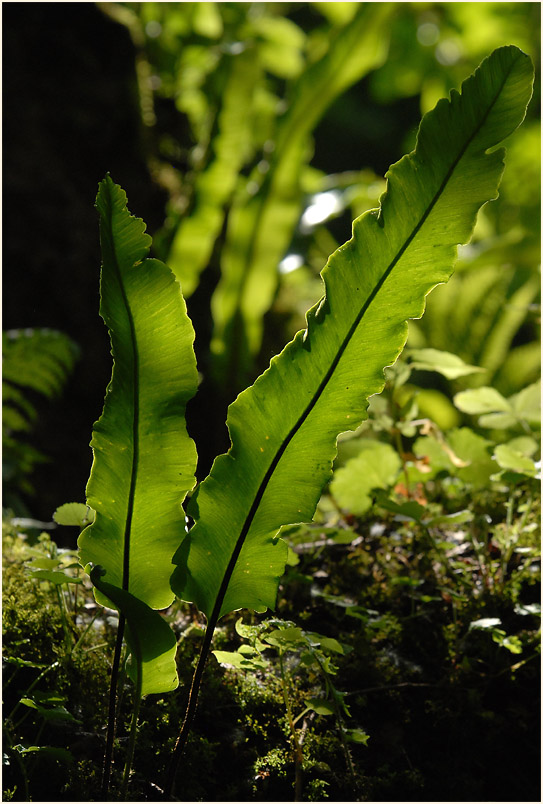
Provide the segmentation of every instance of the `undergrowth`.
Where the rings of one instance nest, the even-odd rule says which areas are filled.
[[[502,491],[480,492],[468,501],[476,514],[469,524],[440,529],[434,546],[417,547],[416,526],[392,513],[378,509],[357,518],[329,510],[320,521],[285,534],[293,550],[288,571],[281,584],[277,612],[279,631],[294,620],[305,635],[317,632],[346,646],[346,652],[333,654],[333,683],[349,710],[343,725],[365,731],[367,741],[346,743],[356,775],[350,773],[335,715],[308,709],[296,725],[302,753],[302,800],[444,800],[534,800],[537,787],[537,709],[534,705],[539,689],[539,546],[537,525],[541,501],[527,484],[512,493],[517,504],[530,495],[534,502],[518,534],[515,551],[504,568],[498,541],[503,538],[510,496]],[[34,578],[27,564],[51,553],[52,535],[12,525],[8,515],[4,528],[4,616],[5,742],[4,800],[98,800],[104,737],[104,713],[112,636],[105,612],[95,605],[88,581],[79,586],[76,608],[67,609],[68,637],[55,590],[61,589],[67,606],[74,602],[67,588]],[[292,800],[296,769],[281,682],[278,651],[269,644],[262,654],[264,667],[249,671],[210,659],[192,737],[187,744],[187,769],[178,793],[181,800]],[[174,743],[183,702],[180,697],[148,696],[143,703],[132,787],[134,800],[158,800],[162,757]],[[302,658],[303,651],[297,643],[285,654],[292,712],[302,713],[308,700],[326,700],[325,684]],[[166,614],[179,637],[178,664],[183,686],[187,686],[203,629],[195,611],[177,602]],[[235,614],[227,617],[217,634],[216,650],[235,652],[249,641],[238,634]],[[265,616],[244,614],[245,625],[267,625]],[[131,691],[127,682],[121,706],[129,712]],[[127,737],[121,728],[117,736],[118,754]],[[73,646],[96,616],[78,650]],[[507,527],[518,527],[522,514],[516,514]],[[427,503],[443,511],[444,500]],[[333,508],[325,495],[320,509]],[[480,770],[492,766],[491,776]]]

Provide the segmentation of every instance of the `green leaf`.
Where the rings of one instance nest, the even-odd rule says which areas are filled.
[[[401,469],[402,464],[397,452],[390,445],[369,439],[360,439],[358,446],[360,450],[359,455],[349,460],[335,471],[329,490],[339,506],[343,509],[355,515],[361,515],[371,508],[372,502],[371,490],[376,489],[384,489],[389,487],[395,482]]]
[[[40,746],[36,745],[26,746],[19,744],[12,747],[20,754],[23,755],[39,753],[43,755],[50,756],[54,759],[65,763],[70,764],[74,762],[74,757],[67,749],[49,746]]]
[[[342,655],[346,653],[344,646],[335,639],[328,637],[320,637],[320,645],[321,649],[335,653],[342,654]],[[311,637],[315,636],[319,637],[321,635],[316,635],[310,634]],[[350,652],[350,650],[346,652]]]
[[[261,57],[266,70],[282,78],[292,78],[300,73],[304,65],[302,50],[305,44],[305,36],[302,30],[294,23],[286,17],[256,17],[252,23],[252,27],[256,34],[264,40],[260,48]]]
[[[519,436],[507,442],[509,447],[519,453],[527,457],[533,457],[539,450],[539,446],[536,440],[529,436]]]
[[[41,663],[38,663],[27,660],[22,659],[17,657],[3,656],[3,661],[9,664],[12,664],[18,667],[31,667],[40,669],[48,666]]]
[[[359,4],[354,18],[340,28],[331,32],[328,38],[328,49],[324,56],[309,65],[291,87],[288,110],[278,121],[277,127],[272,136],[274,149],[269,158],[267,172],[261,173],[261,164],[251,174],[246,189],[237,194],[229,214],[227,235],[221,259],[221,278],[212,300],[212,308],[215,327],[211,346],[215,360],[215,370],[218,380],[237,392],[243,386],[250,368],[252,357],[261,345],[263,316],[269,308],[277,288],[279,263],[286,254],[301,213],[303,196],[301,178],[312,152],[310,134],[328,107],[348,87],[381,64],[386,56],[388,39],[387,27],[394,7],[392,3]]]
[[[3,381],[34,390],[48,397],[53,397],[59,394],[79,355],[79,347],[63,333],[50,329],[32,329],[9,330],[3,333]]]
[[[226,205],[235,187],[239,172],[244,163],[251,136],[252,116],[248,111],[252,108],[255,85],[260,74],[255,48],[250,48],[241,54],[224,56],[221,68],[227,75],[222,97],[222,104],[217,123],[218,132],[212,144],[213,156],[209,167],[198,176],[194,190],[195,200],[191,214],[183,218],[174,236],[168,256],[168,264],[181,284],[186,299],[193,293],[198,283],[198,277],[209,262],[215,241],[223,223]]]
[[[488,485],[489,479],[497,467],[490,454],[491,442],[475,433],[469,428],[460,428],[450,432],[447,436],[447,440],[455,455],[462,461],[468,464],[467,466],[452,467],[451,473],[456,475],[465,483],[475,488],[483,488]]]
[[[424,524],[428,527],[439,527],[443,526],[445,527],[453,525],[461,524],[472,521],[474,517],[473,511],[466,509],[455,513],[432,517],[432,518],[424,521]]]
[[[30,698],[24,697],[18,702],[28,707],[35,709],[45,720],[54,724],[59,723],[71,722],[79,724],[82,722],[76,719],[64,706],[48,707],[40,705]]]
[[[4,493],[7,501],[10,496],[10,489],[18,497],[20,490],[32,494],[33,490],[26,478],[34,469],[35,464],[46,461],[44,456],[28,444],[15,438],[13,434],[31,431],[36,422],[37,412],[33,402],[27,399],[27,390],[37,392],[50,399],[60,394],[79,355],[79,347],[69,338],[55,329],[10,330],[2,334],[3,369],[2,382],[2,405],[3,423],[2,432]]]
[[[224,613],[244,607],[260,610],[274,605],[278,581],[286,559],[286,545],[275,537],[281,525],[312,519],[323,485],[330,479],[338,433],[357,427],[366,414],[368,397],[384,386],[383,367],[394,363],[406,342],[408,318],[422,316],[426,293],[450,276],[457,244],[469,239],[479,207],[496,194],[503,167],[503,149],[486,152],[520,125],[531,93],[531,60],[514,46],[496,50],[464,84],[462,94],[452,91],[450,100],[443,99],[421,122],[416,150],[391,168],[380,209],[367,212],[353,223],[353,238],[331,256],[323,273],[327,295],[307,315],[307,327],[272,361],[268,370],[229,407],[228,424],[232,445],[228,453],[216,459],[210,474],[190,501],[189,512],[196,522],[175,557],[172,587],[181,599],[195,602],[213,624]]]
[[[81,584],[82,580],[66,574],[66,573],[59,571],[51,571],[44,569],[39,569],[33,570],[29,568],[32,572],[32,576],[36,579],[42,581],[47,581],[55,585],[72,584]]]
[[[410,367],[421,370],[438,372],[448,379],[453,379],[475,373],[485,372],[484,368],[468,365],[458,356],[451,353],[430,348],[425,349],[417,349],[409,350],[410,363]]]
[[[541,383],[537,382],[529,386],[518,393],[506,399],[494,388],[484,387],[472,390],[461,392],[454,397],[454,403],[462,411],[472,415],[482,414],[479,419],[479,425],[486,428],[509,429],[523,423],[529,426],[534,426],[539,424],[541,420]]]
[[[495,389],[491,387],[481,387],[476,389],[472,389],[460,392],[455,395],[454,400],[455,405],[463,412],[473,415],[497,411],[510,412],[511,407],[507,400]]]
[[[34,558],[26,564],[27,568],[32,570],[37,569],[53,570],[61,564],[61,558],[45,558]]]
[[[90,563],[102,566],[107,572],[108,584],[128,592],[154,608],[165,608],[174,600],[169,584],[172,556],[185,535],[184,517],[181,504],[187,492],[194,484],[196,449],[186,431],[184,412],[186,404],[197,388],[197,372],[192,344],[194,336],[180,288],[169,268],[159,261],[146,258],[151,242],[142,220],[131,216],[126,207],[126,194],[107,176],[100,184],[96,203],[99,214],[102,251],[101,296],[100,312],[110,332],[114,365],[102,415],[94,427],[92,441],[94,460],[87,488],[87,502],[96,512],[95,521],[79,536],[80,562],[84,566]],[[111,605],[99,593],[96,598],[105,605]]]
[[[531,477],[535,477],[538,473],[538,469],[534,460],[515,449],[508,444],[501,444],[496,446],[493,456],[501,469],[510,471]]]
[[[252,657],[248,657],[239,652],[231,652],[215,650],[212,652],[220,664],[226,665],[242,671],[261,669],[265,669],[269,663],[264,659],[256,655]]]
[[[77,526],[82,528],[94,521],[95,515],[94,510],[84,503],[79,503],[74,502],[70,503],[66,503],[57,508],[53,515],[53,519],[57,524],[65,526]]]
[[[263,641],[281,649],[288,649],[305,643],[304,635],[300,627],[287,627],[283,628],[277,629],[262,637]]]
[[[335,710],[332,702],[325,699],[317,698],[310,698],[305,701],[307,709],[314,711],[318,714],[326,716],[335,714]]]
[[[490,453],[492,442],[475,433],[469,428],[465,427],[448,431],[445,443],[431,436],[425,436],[417,439],[413,448],[416,455],[420,457],[429,457],[431,472],[427,476],[421,475],[421,480],[427,479],[443,471],[450,475],[460,478],[465,484],[474,488],[483,488],[489,484],[490,478],[496,470],[497,466]],[[455,461],[450,460],[455,455]]]
[[[425,508],[415,501],[409,501],[402,503],[398,503],[388,498],[384,492],[380,491],[376,495],[377,504],[383,508],[394,513],[399,517],[413,520],[417,522],[421,523],[424,517],[427,512]]]
[[[7,382],[3,382],[2,387],[2,404],[3,426],[5,430],[15,431],[26,431],[30,430],[37,417],[37,412],[33,405],[28,401],[23,393],[19,389]]]
[[[137,683],[138,666],[141,670],[141,694],[164,693],[176,689],[179,683],[176,666],[176,656],[177,644],[175,635],[167,623],[159,613],[131,594],[103,580],[104,570],[99,567],[93,567],[90,573],[92,582],[106,599],[111,601],[126,617],[127,627],[126,639],[135,662],[128,665],[128,671],[131,678]]]
[[[370,737],[363,729],[345,729],[345,734],[346,740],[350,742],[360,743],[366,746]]]
[[[494,641],[498,642],[500,646],[504,647],[512,653],[514,654],[518,654],[522,653],[523,649],[521,640],[518,636],[512,635],[514,636],[506,636],[499,639],[495,638]]]
[[[520,419],[532,425],[539,425],[541,421],[541,380],[528,386],[509,398],[509,402],[511,405],[515,415]]]

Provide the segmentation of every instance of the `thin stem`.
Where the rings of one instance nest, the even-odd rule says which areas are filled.
[[[406,494],[407,499],[410,500],[411,496],[409,488],[410,481],[407,466],[407,462],[405,458],[405,454],[403,446],[403,443],[400,431],[396,428],[394,428],[394,437],[396,448],[402,464],[402,469],[404,477],[405,482]]]
[[[99,610],[97,611],[91,620],[82,633],[73,647],[71,653],[74,654],[81,644],[90,630],[98,616]]]
[[[137,675],[131,724],[130,731],[129,741],[120,796],[123,802],[126,797],[127,789],[134,755],[137,732],[137,727],[142,695],[142,672],[141,661],[137,661]]]
[[[204,670],[219,612],[217,611],[215,616],[211,616],[206,629],[197,665],[193,677],[183,723],[168,767],[164,789],[164,798],[171,798],[173,792],[176,775],[183,750],[187,740],[191,724],[195,713],[198,696]]]
[[[74,584],[75,588],[73,591],[73,614],[75,619],[77,614],[78,594],[79,583]],[[79,564],[76,570],[76,579],[79,580],[80,576],[80,569]]]
[[[110,685],[107,732],[102,781],[102,797],[105,801],[108,793],[113,753],[113,749],[116,727],[116,699],[117,685],[121,655],[123,641],[125,622],[125,616],[120,613],[110,681]]]
[[[59,585],[55,585],[55,589],[60,611],[61,621],[63,629],[65,639],[65,643],[67,650],[72,640],[66,617],[65,601],[63,596],[60,590]]]
[[[29,763],[28,761],[29,769],[29,777],[32,778],[34,774],[34,770],[37,762],[38,756],[36,754],[29,756]],[[35,745],[39,746],[40,742],[40,739],[45,728],[46,722],[42,717],[42,721],[38,729],[34,742]]]
[[[285,674],[283,656],[281,650],[279,653],[279,661],[282,689],[292,741],[295,772],[295,788],[294,801],[300,801],[302,793],[302,766],[303,757],[296,730],[289,698],[288,682]]]
[[[123,700],[125,693],[127,676],[126,661],[128,654],[127,648],[125,644],[121,657],[119,675],[117,685],[117,695],[116,716],[116,720],[119,721],[121,714]]]
[[[312,649],[312,653],[318,665],[332,700],[341,743],[345,757],[347,766],[351,776],[355,789],[358,789],[359,785],[349,749],[346,742],[345,733],[336,690],[329,677],[317,653]]]

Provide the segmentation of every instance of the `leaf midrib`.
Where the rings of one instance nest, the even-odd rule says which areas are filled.
[[[128,301],[115,245],[116,241],[113,230],[114,202],[111,191],[111,184],[107,183],[110,213],[107,223],[111,240],[114,269],[129,322],[131,342],[134,356],[133,395],[132,442],[133,447],[131,473],[123,538],[122,590],[129,591],[130,571],[130,546],[131,529],[137,480],[139,455],[139,356],[135,325],[131,308]]]
[[[280,445],[262,480],[238,537],[218,592],[210,621],[213,625],[218,621],[222,605],[229,583],[242,548],[267,487],[285,451],[316,405],[334,373],[354,333],[358,327],[364,315],[397,264],[421,229],[439,200],[459,163],[464,156],[469,146],[484,125],[490,113],[501,94],[509,76],[509,69],[480,122],[470,135],[449,168],[439,188],[411,233],[383,273],[353,322],[326,374],[306,408]]]

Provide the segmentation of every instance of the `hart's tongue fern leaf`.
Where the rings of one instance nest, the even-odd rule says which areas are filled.
[[[128,642],[135,660],[138,689],[143,692],[171,690],[176,683],[174,663],[175,639],[168,637],[156,609],[168,606],[174,594],[197,605],[209,620],[189,699],[187,714],[168,775],[166,793],[172,790],[176,764],[186,738],[214,628],[220,616],[241,607],[261,611],[273,606],[286,558],[286,546],[277,536],[282,525],[311,519],[324,484],[329,480],[339,432],[356,428],[366,414],[368,397],[383,389],[383,368],[395,362],[407,338],[407,320],[422,316],[427,292],[450,277],[458,243],[468,242],[480,207],[496,195],[503,168],[504,149],[489,151],[519,126],[531,95],[532,69],[529,57],[513,46],[497,49],[463,85],[461,93],[454,91],[422,120],[415,150],[390,168],[379,209],[367,212],[353,223],[353,237],[332,255],[322,273],[326,295],[307,315],[307,326],[271,363],[269,369],[230,406],[227,420],[232,444],[228,453],[217,458],[209,475],[192,498],[188,509],[196,524],[186,535],[181,502],[194,483],[195,449],[185,430],[184,407],[197,388],[192,329],[177,282],[164,264],[146,258],[150,243],[142,222],[128,214],[124,192],[106,176],[97,198],[103,251],[101,313],[111,333],[114,368],[103,412],[93,431],[94,462],[87,490],[88,504],[96,510],[96,520],[80,537],[81,563],[96,565],[91,574],[99,600],[119,608],[128,625]]]

